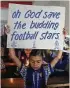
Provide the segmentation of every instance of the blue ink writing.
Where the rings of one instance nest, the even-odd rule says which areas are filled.
[[[36,48],[35,41],[33,43],[33,48]]]
[[[54,18],[59,19],[60,17],[60,12],[45,12],[43,16],[44,20],[46,18],[51,19],[49,18]]]
[[[24,17],[27,18],[39,18],[43,10],[42,10],[39,12],[33,12],[30,10],[29,10],[25,13]]]
[[[57,39],[55,42],[55,48],[54,49],[58,50],[59,48],[59,43]]]
[[[40,31],[36,31],[32,34],[31,32],[30,34],[30,31],[22,33],[23,34],[18,34],[17,31],[14,31],[12,35],[11,34],[12,38],[11,36],[11,41],[14,40],[25,40],[30,39],[31,40],[36,39],[39,32]]]
[[[13,48],[17,46],[16,42],[14,40],[11,45]]]
[[[18,10],[16,11],[14,11],[12,15],[12,18],[19,18],[21,14],[22,13]]]
[[[25,29],[26,27],[26,23],[24,23],[22,24],[20,20],[20,22],[16,21],[18,22],[14,23],[15,24],[14,29]]]
[[[41,34],[41,36],[40,40],[42,40],[45,39],[43,40],[48,39],[59,39],[59,34],[61,33],[49,33],[48,31],[46,32]]]
[[[32,21],[30,27],[30,29],[34,28],[38,29],[38,28],[51,29],[51,28],[55,30],[58,28],[59,24],[60,23],[56,22],[57,23],[49,21],[45,22],[45,21],[40,22],[36,22]]]

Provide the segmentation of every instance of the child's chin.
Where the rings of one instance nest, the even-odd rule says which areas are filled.
[[[40,68],[33,68],[34,70],[38,70]]]

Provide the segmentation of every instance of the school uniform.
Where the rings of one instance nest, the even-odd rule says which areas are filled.
[[[47,81],[50,74],[54,71],[53,68],[52,69],[50,64],[44,65],[43,64],[39,70],[35,70],[33,69],[29,66],[30,67],[26,67],[25,68],[24,63],[19,70],[20,73],[23,78],[24,82],[24,88],[46,88]]]

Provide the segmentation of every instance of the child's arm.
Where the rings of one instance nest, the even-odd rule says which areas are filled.
[[[63,51],[59,50],[58,54],[53,60],[51,63],[51,67],[54,67],[58,61],[62,58],[62,52]],[[67,34],[66,29],[63,28],[63,32],[64,38],[65,38]]]
[[[51,67],[54,67],[58,61],[62,58],[62,52],[63,51],[59,50],[58,55],[53,59],[51,63]]]
[[[21,62],[17,56],[16,57],[15,50],[12,48],[10,48],[9,51],[9,56],[16,64],[20,69],[21,66]],[[7,25],[5,25],[5,34],[7,35],[10,31],[10,27]]]
[[[19,68],[21,67],[21,62],[17,56],[16,57],[15,50],[12,48],[9,49],[9,54],[10,58],[14,61]]]

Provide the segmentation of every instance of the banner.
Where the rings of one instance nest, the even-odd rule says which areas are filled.
[[[63,32],[62,32],[64,27],[65,17],[65,7],[51,6],[42,6],[26,5],[10,4],[9,5],[8,21],[8,25],[10,26],[10,33],[8,34],[7,43],[7,47],[10,48],[24,48],[39,49],[47,49],[62,50],[63,48]]]

